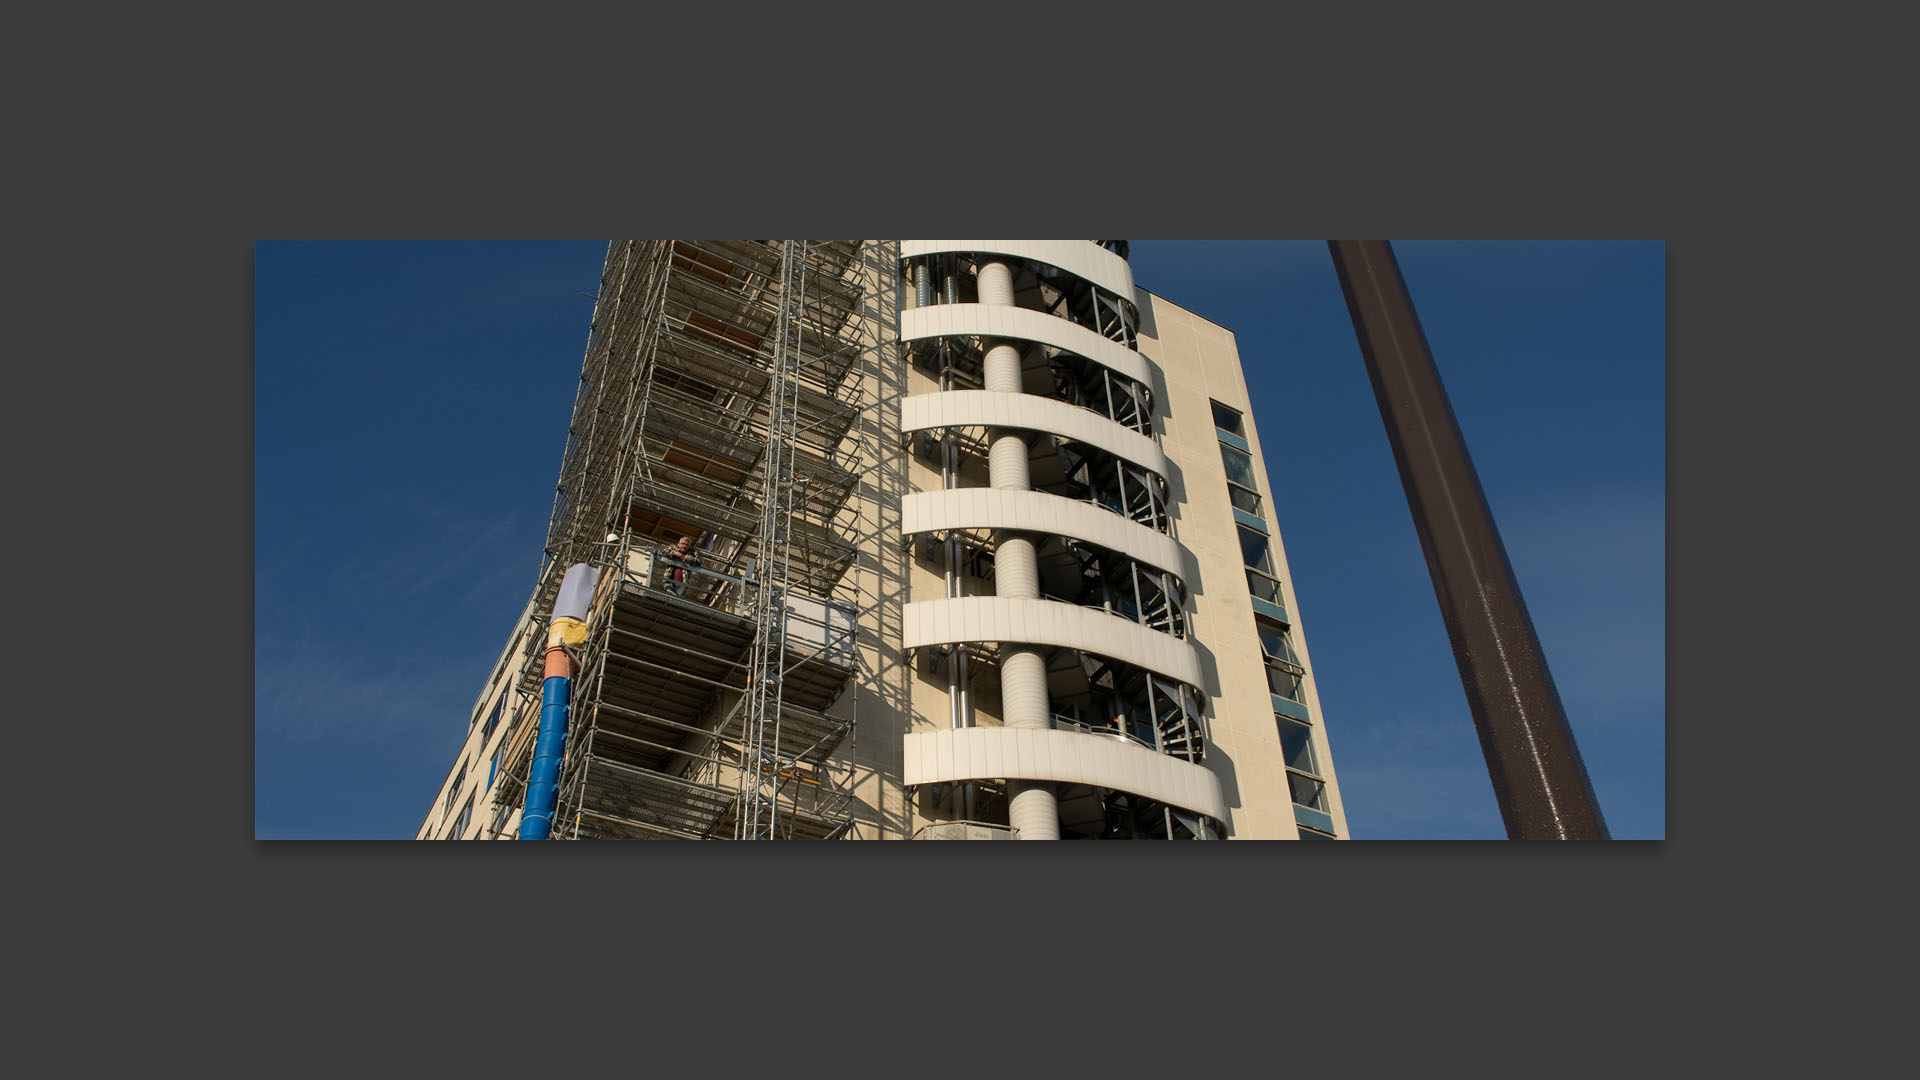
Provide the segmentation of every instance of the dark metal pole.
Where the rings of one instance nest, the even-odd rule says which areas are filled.
[[[1511,839],[1606,839],[1610,837],[1511,566],[1390,245],[1383,241],[1329,241],[1329,246],[1427,562],[1507,832]]]

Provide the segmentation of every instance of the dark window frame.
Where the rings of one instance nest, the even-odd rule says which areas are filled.
[[[457,840],[461,838],[470,822],[478,793],[476,789],[465,802],[452,830],[447,838],[451,840]]]
[[[1236,522],[1235,524],[1243,557],[1243,565],[1264,575],[1278,580],[1273,555],[1273,541],[1270,535],[1256,531]],[[1257,546],[1260,560],[1258,564],[1247,561],[1248,548],[1250,543]]]
[[[1324,779],[1289,769],[1288,773],[1290,797],[1293,803],[1321,813],[1331,814],[1331,803],[1327,796],[1327,783]],[[1310,789],[1312,801],[1301,801],[1296,780],[1312,785]],[[1315,805],[1316,800],[1320,805]]]
[[[1220,447],[1222,454],[1223,468],[1226,473],[1228,483],[1257,492],[1257,472],[1252,453],[1221,443]],[[1245,458],[1245,470],[1246,480],[1236,479],[1234,469],[1229,462],[1233,460],[1228,455],[1238,455]]]
[[[1312,724],[1279,714],[1275,714],[1281,735],[1284,765],[1287,770],[1301,773],[1316,779],[1324,780],[1319,768],[1318,753],[1314,743],[1314,728]],[[1304,740],[1297,745],[1305,752],[1308,767],[1295,764],[1296,755],[1287,748],[1290,733],[1295,739]]]
[[[1243,411],[1231,408],[1216,400],[1209,399],[1215,428],[1242,440],[1248,439],[1244,421],[1245,415]],[[1231,426],[1223,425],[1221,421],[1223,411],[1233,422]]]

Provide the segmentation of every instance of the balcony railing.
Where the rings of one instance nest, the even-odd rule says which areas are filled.
[[[936,821],[920,827],[908,838],[914,840],[955,839],[1018,839],[1019,830],[1010,825],[970,820]],[[972,830],[983,830],[987,835],[968,835]]]
[[[1130,732],[1110,725],[1097,725],[1084,723],[1071,716],[1055,712],[1051,718],[1055,730],[1066,730],[1118,739],[1157,753],[1161,752],[1160,748]]]
[[[628,556],[628,581],[741,618],[752,618],[751,584],[746,578],[716,571],[678,558],[667,549],[639,550]],[[786,595],[785,637],[787,648],[801,652],[826,652],[835,662],[852,663],[857,609],[852,605],[791,590]],[[674,571],[685,571],[676,581]]]

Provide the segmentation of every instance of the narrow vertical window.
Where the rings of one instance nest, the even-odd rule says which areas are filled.
[[[1237,438],[1244,439],[1246,434],[1242,414],[1213,400],[1211,404],[1215,426],[1220,431]]]

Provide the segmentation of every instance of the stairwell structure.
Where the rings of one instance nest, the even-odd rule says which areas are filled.
[[[931,241],[903,243],[916,303],[901,313],[901,339],[910,364],[932,380],[902,403],[902,425],[924,460],[940,462],[940,483],[906,496],[902,531],[939,557],[947,594],[906,604],[904,646],[950,678],[951,694],[947,729],[915,732],[906,738],[904,780],[964,819],[987,812],[983,794],[1003,805],[1010,837],[1055,840],[1063,834],[1217,838],[1229,816],[1218,777],[1205,767],[1204,678],[1187,629],[1183,559],[1168,510],[1168,463],[1156,440],[1152,366],[1138,351],[1138,313],[1129,263],[1118,251],[1084,241]],[[998,676],[983,702],[976,674],[989,668]]]

